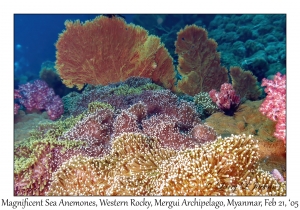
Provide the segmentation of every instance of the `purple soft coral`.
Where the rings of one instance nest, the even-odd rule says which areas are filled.
[[[41,80],[37,80],[32,83],[28,83],[19,86],[19,90],[21,97],[19,101],[28,111],[39,110],[46,110],[50,119],[53,120],[57,119],[62,115],[64,111],[63,104],[59,96],[56,96],[52,88],[49,88],[45,82]]]

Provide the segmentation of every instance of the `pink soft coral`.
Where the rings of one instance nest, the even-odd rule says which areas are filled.
[[[272,176],[277,180],[280,182],[283,182],[284,181],[284,177],[282,175],[277,169],[273,169],[271,172]]]
[[[233,114],[237,108],[240,102],[240,98],[236,93],[231,84],[227,83],[225,83],[221,85],[220,92],[218,92],[214,89],[212,89],[209,93],[210,96],[212,100],[218,107],[221,110],[227,115],[233,115]]]
[[[276,126],[276,130],[274,134],[275,137],[286,142],[286,75],[282,75],[278,72],[275,76],[273,80],[269,80],[264,78],[262,81],[262,85],[260,86],[266,86],[265,91],[267,94],[266,98],[260,107],[260,112],[265,115],[270,119],[277,122]]]

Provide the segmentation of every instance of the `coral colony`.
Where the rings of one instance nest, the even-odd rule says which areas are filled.
[[[14,110],[16,125],[31,116],[41,115],[45,110],[44,122],[40,123],[23,138],[15,139],[14,158],[14,195],[286,195],[285,159],[286,151],[286,76],[278,72],[273,78],[263,79],[260,86],[257,77],[243,66],[232,66],[229,70],[221,65],[221,56],[217,49],[217,41],[208,38],[208,33],[205,29],[195,25],[187,25],[178,31],[175,43],[175,56],[171,55],[159,36],[150,35],[147,30],[137,25],[127,23],[118,16],[100,16],[84,23],[65,21],[66,30],[61,33],[56,44],[56,74],[67,87],[77,87],[80,91],[70,93],[61,98],[41,79],[21,85],[14,92]]]

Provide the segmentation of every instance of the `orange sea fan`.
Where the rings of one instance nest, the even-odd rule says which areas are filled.
[[[262,89],[259,86],[257,81],[257,77],[250,71],[246,71],[241,68],[237,66],[232,66],[234,67],[230,67],[230,74],[232,81],[233,88],[241,98],[252,100],[256,100],[260,97],[262,93]]]
[[[177,91],[186,93],[193,96],[200,92],[208,92],[213,89],[219,89],[222,84],[228,82],[228,72],[226,68],[220,66],[220,54],[216,51],[217,43],[212,39],[208,39],[207,31],[204,29],[195,25],[186,26],[186,27],[178,32],[177,40],[175,44],[176,48],[175,52],[178,54],[178,71],[182,78],[182,79],[178,81]]]
[[[66,30],[60,35],[56,45],[57,50],[56,55],[56,67],[64,84],[70,87],[77,86],[78,90],[82,88],[84,84],[100,85],[106,85],[110,83],[122,81],[132,76],[138,76],[151,78],[155,82],[167,88],[172,88],[175,81],[175,76],[172,58],[157,36],[149,35],[147,31],[141,27],[131,24],[126,24],[123,19],[117,17],[109,18],[104,16],[100,16],[91,21],[87,21],[83,24],[78,20],[74,22],[70,21],[65,21]]]

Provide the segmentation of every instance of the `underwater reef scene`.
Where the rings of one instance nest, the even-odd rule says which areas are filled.
[[[43,62],[38,76],[31,78],[15,72],[14,107],[14,195],[61,195],[141,195],[145,196],[160,195],[255,195],[282,196],[286,195],[286,26],[286,15],[158,15],[133,15],[130,22],[125,15],[100,15],[90,21],[65,20],[65,30],[57,34],[56,51],[56,60]]]

